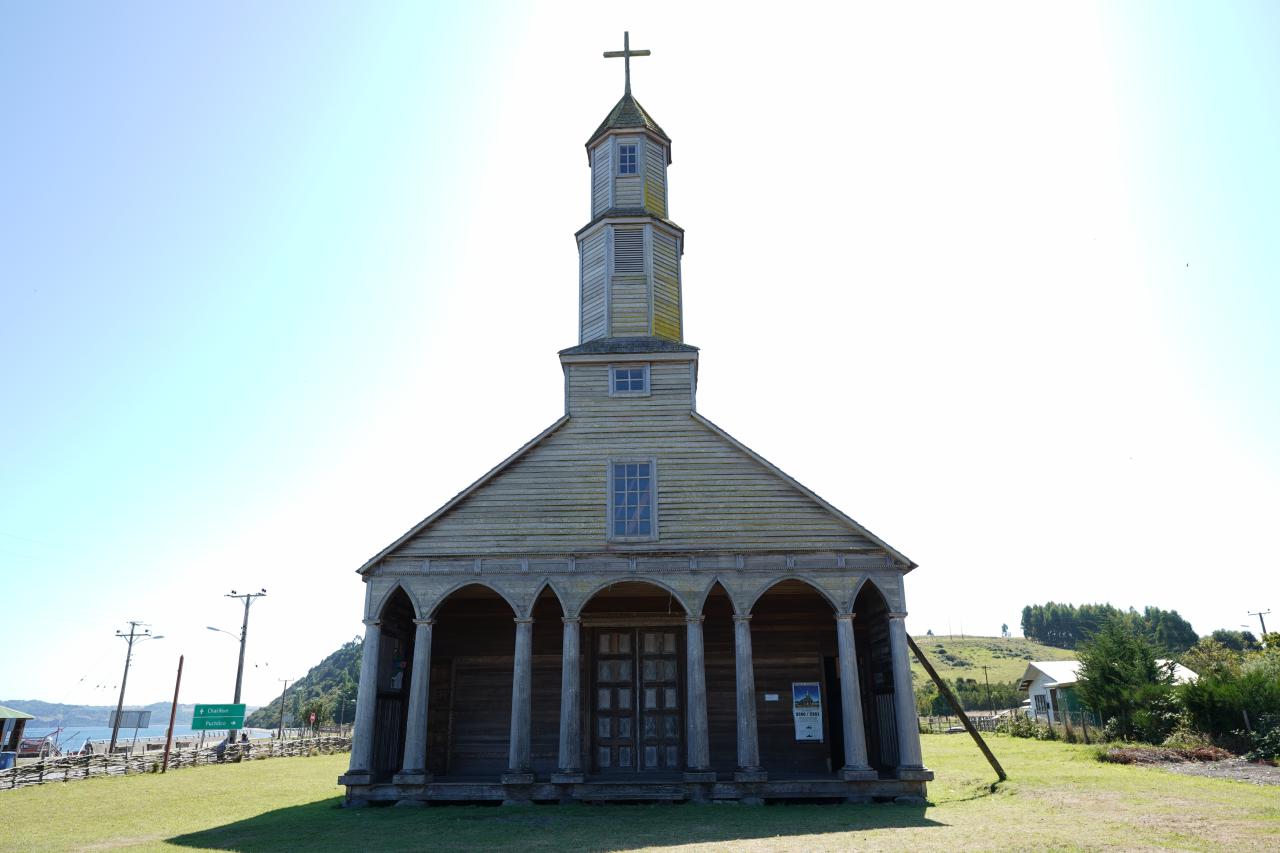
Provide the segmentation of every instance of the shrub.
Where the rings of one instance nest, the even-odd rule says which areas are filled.
[[[1107,622],[1081,651],[1078,690],[1083,703],[1107,720],[1105,736],[1109,739],[1160,742],[1172,731],[1178,721],[1178,710],[1174,694],[1171,666],[1158,663],[1152,646],[1131,623],[1115,617]]]
[[[1210,736],[1216,743],[1241,751],[1251,748],[1251,740],[1243,729],[1247,713],[1251,725],[1265,732],[1271,729],[1264,722],[1269,715],[1280,715],[1280,649],[1270,648],[1266,650],[1242,655],[1235,665],[1218,665],[1206,672],[1196,681],[1181,686],[1178,691],[1192,726]]]
[[[1251,761],[1262,761],[1275,762],[1280,760],[1280,725],[1264,733],[1256,731],[1250,738],[1252,748],[1244,757]]]

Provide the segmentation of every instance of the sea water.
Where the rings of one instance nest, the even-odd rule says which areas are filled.
[[[59,730],[52,728],[25,728],[24,738],[40,738],[54,734],[56,743],[62,751],[78,751],[86,740],[109,740],[111,736],[111,727],[69,726]],[[138,739],[166,737],[168,725],[153,725],[148,727],[139,728],[136,735]],[[224,739],[228,733],[224,730],[206,730],[204,740],[207,745],[213,745]],[[251,739],[270,737],[276,729],[249,728],[241,730],[248,733]],[[121,728],[117,735],[117,743],[126,743],[134,738],[134,728]],[[174,736],[188,736],[194,733],[198,736],[201,732],[195,731],[189,725],[174,725]]]

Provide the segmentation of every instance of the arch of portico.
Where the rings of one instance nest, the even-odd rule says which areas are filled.
[[[770,748],[760,757],[757,680],[760,672],[752,653],[752,633],[760,645],[761,624],[752,617],[774,611],[777,598],[807,599],[806,607],[834,628],[816,627],[814,657],[836,667],[835,681],[810,671],[795,680],[822,680],[827,697],[827,738],[838,740],[844,758],[836,774],[846,779],[865,779],[919,766],[918,737],[899,738],[906,715],[897,691],[884,691],[885,669],[895,678],[909,664],[900,613],[891,609],[900,599],[900,581],[895,572],[873,577],[866,572],[774,573],[693,570],[659,575],[533,574],[372,577],[367,598],[366,664],[371,660],[369,636],[385,636],[379,625],[394,604],[399,633],[412,624],[414,636],[402,645],[407,650],[402,757],[394,780],[401,784],[425,783],[435,776],[499,776],[508,785],[530,784],[537,777],[570,784],[599,773],[598,717],[591,706],[599,674],[599,636],[611,619],[620,633],[623,614],[644,630],[679,634],[680,766],[685,781],[703,783],[725,777],[731,738],[734,781],[755,782],[769,778]],[[488,638],[487,656],[472,648],[470,657],[506,658],[504,673],[493,663],[488,674],[486,716],[505,715],[509,720],[506,757],[460,760],[455,756],[459,732],[442,728],[464,708],[431,719],[430,710],[446,687],[431,688],[433,672],[458,676],[440,664],[461,657],[454,646],[445,654],[444,633],[452,622],[461,632],[464,620],[467,638],[478,632]],[[386,734],[364,746],[360,732],[378,732],[377,726],[359,725],[378,709],[358,708],[352,768],[364,754],[387,753]],[[643,608],[611,607],[630,596],[647,602]],[[708,704],[720,725],[709,727]],[[790,694],[778,703],[790,708]],[[437,640],[433,669],[432,636]],[[464,670],[461,678],[479,678]],[[385,777],[385,763],[375,771]]]

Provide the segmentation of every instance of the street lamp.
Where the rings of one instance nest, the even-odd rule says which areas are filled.
[[[127,634],[117,629],[116,636],[125,639],[127,644],[126,659],[115,716],[113,720],[112,731],[107,754],[114,754],[117,742],[121,716],[133,648],[135,643],[150,639],[162,639],[164,635],[152,635],[144,622],[136,621],[129,621],[130,630]],[[142,632],[138,632],[139,628],[143,628]]]
[[[255,598],[266,596],[266,591],[263,587],[258,593],[238,594],[234,589],[224,597],[239,599],[244,601],[244,616],[239,640],[240,647],[233,703],[239,705],[241,698],[241,692],[250,606]],[[238,730],[230,730],[228,737],[228,743],[234,743],[238,734]],[[210,628],[216,631],[222,629]]]

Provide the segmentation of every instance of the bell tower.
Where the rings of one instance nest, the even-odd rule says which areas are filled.
[[[625,92],[586,144],[591,174],[591,221],[576,234],[580,257],[580,344],[603,338],[655,338],[679,343],[683,341],[680,268],[684,231],[668,219],[667,168],[671,161],[671,139],[631,94],[629,58],[649,55],[650,51],[629,49],[629,34],[624,34],[624,50],[605,52],[604,57],[625,59]]]

